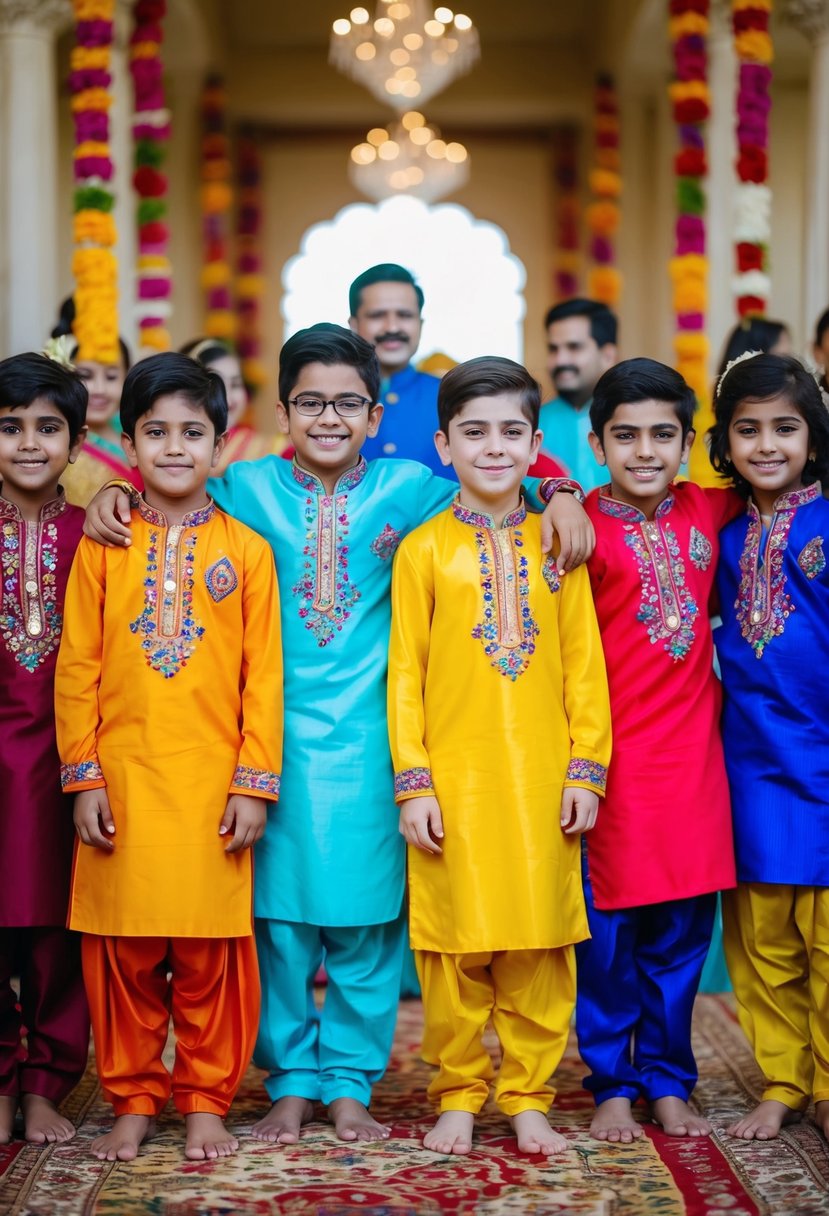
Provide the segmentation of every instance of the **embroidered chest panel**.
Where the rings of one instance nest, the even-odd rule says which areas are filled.
[[[686,659],[695,639],[694,624],[699,612],[698,606],[685,581],[685,566],[677,536],[669,523],[654,519],[624,525],[624,539],[635,560],[641,584],[641,599],[636,619],[644,624],[652,645],[660,644],[675,662]]]
[[[3,592],[0,631],[6,649],[24,670],[33,673],[59,644],[62,626],[62,617],[57,604],[56,572],[58,561],[58,533],[55,523],[7,519],[3,522],[2,559]]]
[[[304,514],[306,526],[302,575],[292,590],[300,602],[299,615],[320,646],[326,646],[343,627],[360,595],[349,574],[349,521],[347,511],[348,497],[345,493],[332,496],[309,493],[305,501]]]
[[[188,663],[205,631],[193,614],[193,596],[196,550],[199,535],[195,528],[176,524],[164,530],[154,529],[150,532],[144,588],[144,609],[128,628],[138,637],[148,665],[165,678],[172,678]]]
[[[750,519],[740,562],[740,582],[735,607],[742,634],[759,660],[771,639],[783,633],[787,618],[796,609],[786,589],[787,581],[783,568],[790,530],[796,511],[792,509],[775,514],[766,542],[765,551],[761,556],[762,526],[759,515],[754,514]]]
[[[475,528],[475,538],[483,603],[483,620],[472,629],[472,636],[481,641],[492,666],[502,675],[514,681],[526,671],[535,648],[535,641],[540,629],[531,614],[529,602],[529,569],[520,528]]]

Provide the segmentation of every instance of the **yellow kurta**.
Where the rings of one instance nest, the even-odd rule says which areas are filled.
[[[409,847],[410,932],[413,948],[447,953],[552,948],[588,937],[581,881],[579,838],[565,836],[560,826],[561,790],[574,784],[602,792],[610,756],[610,715],[604,658],[585,567],[559,578],[552,560],[541,555],[540,518],[517,511],[497,530],[489,516],[475,514],[457,503],[419,528],[401,543],[395,562],[389,672],[389,719],[397,801],[433,793],[440,804],[445,834],[440,857]]]
[[[225,937],[249,935],[252,927],[252,851],[225,856],[229,836],[219,837],[219,825],[231,792],[277,801],[282,741],[282,670],[278,593],[271,549],[258,535],[211,506],[186,516],[181,526],[166,527],[165,517],[143,503],[133,512],[131,548],[106,549],[83,538],[66,589],[64,632],[56,672],[57,735],[65,791],[106,786],[116,828],[113,853],[77,844],[70,902],[70,927],[88,933],[130,936]]]

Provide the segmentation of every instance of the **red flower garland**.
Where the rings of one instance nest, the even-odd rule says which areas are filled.
[[[621,213],[618,201],[622,191],[620,171],[620,129],[618,101],[613,77],[603,74],[598,77],[595,92],[595,137],[594,168],[590,174],[590,188],[595,200],[587,208],[585,217],[591,236],[589,251],[593,264],[588,273],[587,292],[590,297],[612,306],[618,304],[622,288],[621,274],[615,266],[615,250],[613,242],[621,220]]]
[[[207,79],[202,97],[202,182],[201,197],[203,221],[203,265],[201,279],[205,297],[205,317],[204,332],[209,336],[227,340],[233,338],[235,327],[231,290],[231,270],[229,262],[229,215],[232,199],[229,141],[226,131],[225,95],[222,77],[212,73]]]
[[[773,49],[769,29],[772,0],[732,0],[732,17],[735,50],[739,61],[739,82],[736,102],[737,144],[736,170],[739,182],[736,193],[735,257],[736,271],[733,287],[739,316],[762,315],[766,312],[770,288],[768,269],[768,249],[770,237],[771,192],[768,186],[768,119],[771,103],[769,93]]]
[[[267,382],[267,373],[261,359],[262,340],[261,333],[261,303],[265,282],[262,272],[262,174],[260,149],[253,138],[244,135],[239,142],[237,160],[237,178],[239,189],[239,203],[236,229],[237,239],[236,282],[237,350],[240,358],[243,376],[247,385],[257,387]]]
[[[556,224],[556,247],[554,281],[554,294],[556,301],[578,296],[579,289],[580,249],[579,217],[580,210],[578,184],[578,138],[575,128],[564,128],[557,132],[554,145],[554,174],[557,191]]]

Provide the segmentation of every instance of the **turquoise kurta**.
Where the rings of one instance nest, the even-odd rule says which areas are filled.
[[[541,404],[539,427],[543,433],[542,450],[566,466],[569,475],[579,481],[585,493],[607,482],[607,470],[596,461],[588,441],[588,436],[591,430],[589,402],[578,410],[560,397]]]
[[[413,462],[397,460],[362,461],[342,477],[331,497],[316,477],[276,456],[233,464],[222,479],[209,482],[209,491],[220,507],[260,533],[273,546],[279,582],[285,666],[285,734],[280,804],[256,850],[255,917],[322,926],[364,926],[393,921],[400,913],[404,891],[405,845],[398,831],[386,721],[386,688],[392,559],[401,537],[450,503],[457,487]]]

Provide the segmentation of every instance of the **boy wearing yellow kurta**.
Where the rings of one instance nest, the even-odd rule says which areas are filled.
[[[503,1061],[495,1086],[495,1101],[511,1117],[521,1150],[551,1154],[566,1147],[546,1119],[554,1094],[548,1082],[563,1053],[575,998],[574,943],[588,936],[580,873],[579,835],[594,824],[610,756],[610,713],[602,649],[585,569],[560,577],[553,557],[542,554],[539,520],[525,512],[519,486],[540,445],[538,387],[525,370],[507,359],[473,359],[448,373],[440,385],[438,445],[444,463],[452,463],[462,486],[453,506],[413,532],[401,545],[395,562],[389,674],[389,720],[402,832],[409,845],[410,935],[425,1001],[424,1057],[440,1067],[428,1093],[442,1113],[423,1145],[438,1152],[470,1152],[474,1117],[486,1101],[493,1070],[481,1036],[490,1017],[501,1040]]]
[[[281,755],[281,658],[278,593],[271,551],[262,538],[213,507],[204,486],[220,453],[228,408],[220,379],[184,356],[164,354],[140,362],[127,378],[121,405],[127,455],[144,477],[145,495],[133,514],[133,544],[112,550],[82,539],[66,593],[66,622],[56,676],[57,726],[64,790],[76,791],[75,822],[78,835],[70,901],[69,927],[82,931],[84,975],[90,1003],[99,1075],[116,1114],[115,1128],[92,1145],[100,1159],[131,1160],[171,1095],[186,1121],[188,1158],[225,1157],[239,1146],[222,1122],[252,1054],[259,1013],[259,982],[252,928],[252,867],[250,847],[263,833],[268,804],[277,801]],[[172,1078],[161,1061],[171,1013],[177,1040]]]

